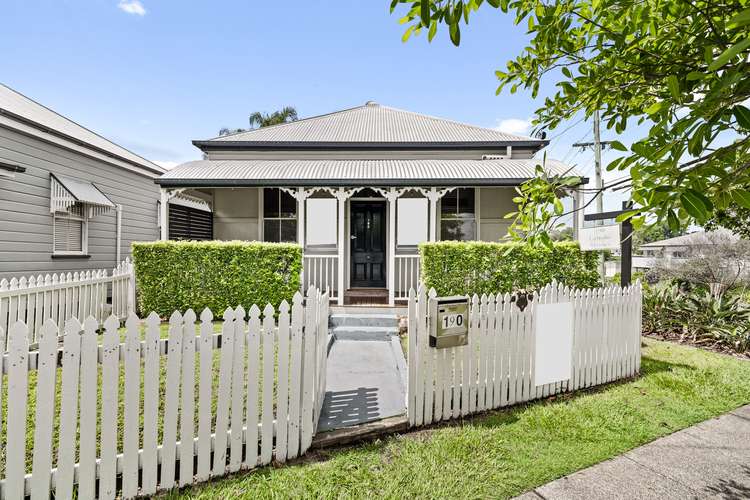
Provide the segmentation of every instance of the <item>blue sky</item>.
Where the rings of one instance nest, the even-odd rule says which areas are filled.
[[[513,25],[511,17],[490,9],[479,11],[463,34],[461,47],[453,47],[443,31],[428,45],[425,35],[401,43],[403,28],[389,11],[389,0],[257,2],[244,1],[194,2],[167,0],[4,0],[0,48],[0,81],[145,157],[169,165],[200,157],[190,140],[214,136],[221,127],[244,127],[250,111],[270,111],[286,105],[295,106],[302,118],[362,104],[367,100],[487,127],[501,127],[510,132],[527,133],[525,126],[539,103],[525,93],[495,95],[496,81],[493,72],[522,49],[526,39],[525,29]],[[569,146],[579,140],[591,140],[591,124],[575,118],[549,135],[554,136],[570,125],[574,125],[549,146],[547,156],[570,162],[593,177],[593,153],[576,151]],[[606,208],[617,208],[621,199],[613,195],[605,200]],[[552,92],[553,80],[541,92]],[[612,138],[613,132],[603,131],[603,138]]]

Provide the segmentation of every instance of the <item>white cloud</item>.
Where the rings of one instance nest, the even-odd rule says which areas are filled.
[[[522,135],[527,134],[531,126],[530,120],[519,119],[515,118],[511,118],[507,119],[500,120],[498,124],[495,129],[502,132],[512,134],[520,134]]]
[[[144,16],[147,12],[146,10],[139,0],[120,0],[118,4],[118,8],[124,12],[140,16]]]
[[[166,170],[170,170],[180,164],[180,162],[170,161],[163,161],[153,160],[153,162]]]

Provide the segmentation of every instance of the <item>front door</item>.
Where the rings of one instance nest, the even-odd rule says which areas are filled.
[[[351,287],[365,287],[382,288],[386,286],[385,253],[385,240],[386,236],[385,217],[385,203],[376,201],[350,201],[351,225],[351,239],[350,243],[351,255]]]

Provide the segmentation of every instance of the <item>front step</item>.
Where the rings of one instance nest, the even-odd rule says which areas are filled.
[[[329,324],[333,327],[337,327],[341,326],[348,327],[370,326],[381,327],[398,327],[399,321],[399,317],[395,314],[359,313],[335,313],[330,315]]]
[[[349,288],[344,294],[344,305],[360,305],[383,304],[388,304],[388,290],[384,288]]]
[[[330,330],[336,341],[337,340],[389,340],[393,337],[398,335],[399,331],[399,327],[365,326],[335,326]]]

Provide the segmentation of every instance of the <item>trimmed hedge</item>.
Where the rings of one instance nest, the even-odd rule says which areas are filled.
[[[276,307],[284,300],[291,301],[294,294],[300,287],[300,275],[302,267],[302,251],[300,245],[256,242],[228,241],[161,241],[156,242],[132,243],[132,250],[136,277],[139,311],[144,314],[154,311],[164,317],[169,315],[175,310],[184,311],[191,307],[198,315],[206,307],[210,308],[216,317],[221,316],[226,308],[241,305],[246,308],[256,303],[262,309],[265,304],[270,303]]]
[[[572,287],[593,287],[599,285],[598,252],[581,252],[576,242],[556,242],[552,249],[533,247],[520,243],[464,242],[445,241],[420,244],[422,279],[428,288],[434,287],[439,295],[493,294],[508,292],[521,288],[536,289],[550,282],[554,279]]]

